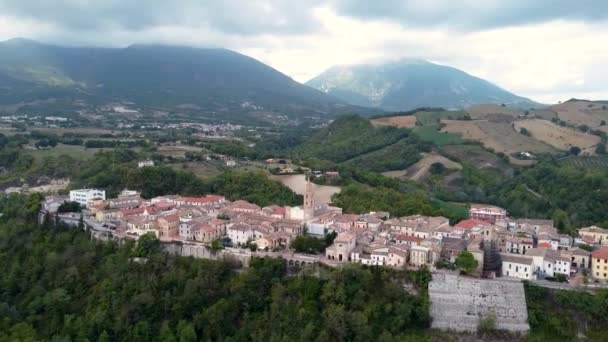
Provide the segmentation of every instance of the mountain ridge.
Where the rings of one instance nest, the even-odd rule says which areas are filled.
[[[414,108],[427,106],[451,108],[463,108],[470,105],[487,103],[508,104],[529,108],[539,106],[539,104],[527,98],[515,95],[497,86],[490,82],[450,66],[446,66],[415,58],[403,58],[399,60],[383,63],[332,66],[321,74],[305,83],[310,86],[354,105],[366,106],[380,108],[391,111],[409,110]]]
[[[70,47],[41,43],[27,39],[12,39],[0,43],[0,88],[5,91],[0,96],[0,104],[10,104],[54,97],[73,99],[84,99],[92,103],[117,102],[124,101],[133,102],[142,107],[175,107],[184,104],[193,104],[207,111],[277,112],[282,114],[315,115],[331,115],[349,111],[361,113],[368,109],[357,108],[333,97],[301,84],[277,70],[249,56],[225,48],[202,48],[157,44],[135,44],[122,48],[88,47]]]

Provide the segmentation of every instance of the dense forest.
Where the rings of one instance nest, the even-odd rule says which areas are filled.
[[[555,290],[540,287],[525,283],[526,298],[528,309],[529,322],[531,327],[531,333],[528,340],[533,341],[572,341],[577,340],[606,341],[606,326],[608,322],[608,290],[604,289],[593,293],[575,291]]]
[[[0,225],[0,341],[73,340],[108,341],[312,341],[367,340],[396,341],[423,335],[429,324],[428,299],[425,289],[430,278],[429,272],[408,272],[352,265],[339,269],[320,269],[316,271],[303,271],[296,276],[288,276],[284,260],[276,259],[253,259],[249,270],[236,273],[228,263],[165,255],[157,249],[149,249],[144,259],[134,259],[142,253],[132,244],[101,243],[91,240],[85,232],[59,226],[35,224],[37,197],[11,196],[0,201],[0,209],[4,213]],[[410,294],[403,289],[403,282],[413,283],[418,294]]]
[[[408,130],[392,127],[374,127],[367,119],[354,115],[347,115],[338,118],[328,126],[321,129],[307,140],[293,149],[292,156],[296,159],[306,162],[312,159],[328,161],[334,163],[342,163],[347,162],[356,163],[359,168],[377,171],[386,171],[392,169],[406,167],[416,162],[419,158],[418,153],[429,149],[429,145],[422,142]],[[399,159],[395,164],[395,159]]]
[[[498,205],[507,209],[513,217],[552,218],[561,231],[570,232],[583,226],[593,225],[608,226],[608,219],[605,214],[608,210],[608,168],[579,168],[569,165],[562,164],[553,157],[547,156],[533,167],[516,169],[512,177],[497,177],[495,173],[491,173],[465,165],[463,172],[463,181],[460,185],[460,191],[446,191],[437,187],[431,190],[438,197],[447,201],[487,203]]]

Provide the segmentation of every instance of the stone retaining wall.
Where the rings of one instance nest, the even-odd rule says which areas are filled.
[[[429,293],[431,304],[432,327],[439,329],[449,329],[459,331],[473,332],[477,331],[479,320],[494,314],[496,318],[496,328],[513,332],[525,332],[529,331],[527,310],[524,287],[520,281],[504,280],[491,280],[471,278],[445,274],[434,274],[433,279],[429,284]]]

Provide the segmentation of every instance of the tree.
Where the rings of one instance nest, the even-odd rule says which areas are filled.
[[[521,127],[519,133],[526,136],[531,136],[530,132],[524,127]]]
[[[474,258],[473,254],[466,250],[462,252],[461,252],[456,259],[455,263],[458,268],[463,272],[467,274],[468,274],[475,270],[478,266],[478,261]]]
[[[295,249],[297,253],[301,253],[316,254],[322,252],[325,248],[325,240],[310,236],[303,235],[295,238],[290,246]]]
[[[77,212],[81,212],[82,209],[80,204],[78,202],[70,201],[66,201],[59,206],[57,210],[60,213]]]
[[[217,251],[223,249],[224,249],[223,239],[216,239],[212,241],[211,245],[211,249],[215,251]]]
[[[576,146],[572,146],[570,149],[570,152],[571,154],[576,156],[580,154],[581,150],[581,148]]]
[[[148,257],[159,253],[161,249],[160,242],[153,233],[148,233],[143,235],[138,239],[136,248],[135,249],[135,255],[138,257]]]
[[[606,148],[606,144],[602,142],[603,143],[599,143],[596,148],[596,153],[599,154],[605,154],[607,153]]]
[[[429,169],[431,174],[435,175],[439,175],[444,173],[447,169],[444,164],[438,162],[434,162],[436,163],[431,164],[430,169]]]
[[[196,342],[197,340],[197,336],[193,326],[192,323],[185,321],[186,320],[181,320],[180,322],[179,320],[177,327],[177,331],[178,341],[181,342]]]
[[[325,238],[325,246],[327,247],[332,245],[333,243],[333,242],[337,236],[337,233],[334,231],[331,232],[326,234],[324,240]]]

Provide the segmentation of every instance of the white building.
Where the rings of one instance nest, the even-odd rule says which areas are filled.
[[[155,165],[153,160],[143,160],[145,161],[140,161],[138,162],[138,166],[139,168],[148,167],[153,167]]]
[[[70,191],[69,198],[70,196],[70,201],[79,203],[83,207],[87,206],[88,202],[94,199],[98,199],[105,200],[106,198],[105,190],[91,189],[79,189]]]
[[[536,278],[534,272],[533,263],[533,259],[530,257],[521,256],[512,254],[501,254],[502,264],[502,275],[507,277],[511,277],[529,280]]]
[[[251,226],[244,224],[238,223],[227,227],[227,234],[230,239],[234,245],[246,245],[250,241],[254,239],[254,231]]]

